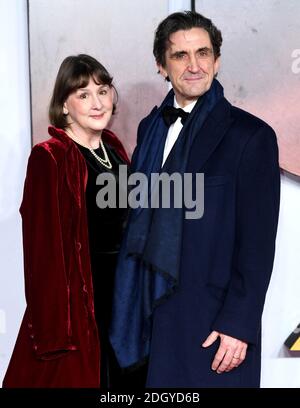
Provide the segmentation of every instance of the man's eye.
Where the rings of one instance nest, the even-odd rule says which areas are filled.
[[[199,50],[198,55],[202,58],[207,58],[211,56],[212,54],[212,50],[208,49],[202,49],[204,50]]]
[[[175,58],[177,59],[181,59],[185,57],[185,54],[183,53],[177,53],[179,54],[175,54]]]

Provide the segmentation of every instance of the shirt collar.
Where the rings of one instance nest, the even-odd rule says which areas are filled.
[[[196,104],[197,102],[197,100],[194,101],[187,105],[183,108],[182,109],[186,112],[190,113]],[[174,102],[173,106],[176,108],[181,108],[177,102],[175,95],[174,98]]]

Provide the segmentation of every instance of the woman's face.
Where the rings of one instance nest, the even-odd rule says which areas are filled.
[[[107,125],[111,118],[113,107],[113,88],[102,84],[98,85],[94,81],[92,77],[86,87],[77,89],[76,91],[69,95],[63,106],[63,112],[68,115],[68,124],[71,129],[76,135],[85,134],[91,134],[100,133]]]

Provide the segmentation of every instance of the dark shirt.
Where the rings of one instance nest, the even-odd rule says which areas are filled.
[[[105,146],[109,159],[112,165],[112,169],[108,169],[99,162],[87,148],[77,144],[86,161],[88,172],[88,178],[86,190],[86,201],[88,220],[88,224],[90,247],[91,253],[114,252],[119,251],[123,228],[127,213],[127,208],[118,208],[119,196],[119,179],[118,175],[119,171],[119,165],[124,163],[116,154],[113,149],[106,145]],[[96,199],[97,194],[102,187],[96,184],[96,179],[98,174],[108,172],[114,175],[116,180],[116,208],[106,208],[102,209],[97,206]],[[105,158],[100,146],[98,149],[94,149],[95,153],[101,158]]]

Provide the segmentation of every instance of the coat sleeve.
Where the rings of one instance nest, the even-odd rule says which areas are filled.
[[[71,339],[71,331],[69,301],[69,287],[65,267],[59,208],[58,175],[57,163],[49,150],[41,146],[37,146],[33,148],[28,162],[27,173],[25,182],[23,199],[20,210],[22,217],[24,257],[25,291],[29,319],[28,328],[28,334],[32,342],[32,346],[37,358],[46,359],[56,358],[76,348]]]
[[[137,159],[139,152],[143,135],[143,129],[146,118],[144,118],[140,123],[138,127],[137,134],[137,141],[136,146],[133,152],[131,159],[130,169],[132,173],[136,171],[137,163]]]
[[[259,337],[262,313],[267,289],[272,272],[279,210],[280,192],[280,173],[278,161],[278,150],[275,132],[268,126],[264,125],[248,140],[242,156],[239,168],[237,185],[236,232],[235,252],[233,258],[233,266],[231,278],[227,294],[222,308],[213,325],[212,329],[250,343],[255,344]]]
[[[131,173],[138,171],[137,166],[139,153],[145,136],[147,130],[151,121],[153,115],[157,110],[157,106],[155,106],[152,110],[148,116],[141,120],[138,127],[137,134],[137,142],[131,159],[131,163],[130,167]]]

